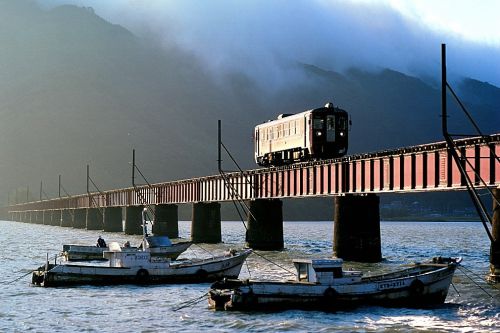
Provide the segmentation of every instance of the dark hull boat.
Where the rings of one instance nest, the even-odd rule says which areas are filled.
[[[439,257],[428,263],[419,263],[399,271],[375,276],[363,277],[362,272],[342,270],[342,259],[295,260],[294,264],[297,269],[297,281],[283,281],[222,280],[213,284],[209,293],[209,307],[220,310],[254,310],[258,311],[288,309],[317,309],[330,310],[343,309],[368,304],[387,306],[416,307],[426,307],[444,303],[455,270],[461,259],[457,258],[443,258]]]

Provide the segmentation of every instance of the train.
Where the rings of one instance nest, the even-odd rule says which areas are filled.
[[[348,113],[329,102],[325,106],[295,114],[280,114],[276,120],[271,120],[256,126],[254,134],[255,162],[260,166],[266,167],[273,166],[279,166],[298,162],[332,158],[344,156],[347,152],[348,146],[348,133],[351,122]]]

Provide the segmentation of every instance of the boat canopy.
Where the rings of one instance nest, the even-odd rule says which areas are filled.
[[[166,236],[148,236],[150,237],[146,237],[146,240],[149,248],[165,247],[169,247],[172,246],[172,243],[170,239]]]
[[[297,281],[305,282],[318,283],[323,283],[332,281],[332,279],[337,278],[342,278],[342,268],[343,260],[339,258],[335,258],[331,259],[297,259],[293,260],[294,265],[297,271]]]

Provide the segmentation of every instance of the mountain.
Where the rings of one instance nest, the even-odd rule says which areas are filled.
[[[255,168],[252,150],[252,132],[255,125],[282,113],[294,113],[320,106],[329,101],[349,111],[353,122],[350,138],[350,153],[367,152],[442,140],[440,129],[440,92],[434,83],[389,69],[374,72],[356,68],[340,73],[311,64],[294,64],[299,78],[275,89],[258,84],[243,74],[235,72],[215,78],[195,56],[173,46],[164,47],[152,40],[141,39],[122,27],[108,22],[96,15],[91,8],[63,6],[48,10],[41,9],[34,1],[24,0],[12,1],[0,0],[0,43],[4,48],[0,56],[0,188],[13,200],[15,189],[20,193],[29,186],[32,198],[38,198],[39,184],[43,180],[43,192],[54,197],[58,191],[58,175],[62,175],[63,186],[72,195],[86,192],[86,165],[90,164],[90,175],[101,190],[130,186],[130,165],[132,149],[136,149],[137,164],[150,183],[215,174],[217,154],[217,120],[222,119],[224,142],[243,168]],[[455,88],[485,133],[498,132],[498,111],[500,88],[467,77]],[[285,219],[331,219],[331,199],[308,202],[312,216],[300,215],[301,208]],[[466,130],[465,122],[456,105],[451,105],[451,121],[459,133]],[[224,168],[233,169],[228,158],[224,159]],[[285,205],[301,207],[296,199]],[[8,202],[6,194],[1,201]]]

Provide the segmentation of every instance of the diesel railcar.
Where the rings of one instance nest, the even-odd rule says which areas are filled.
[[[340,157],[347,153],[349,124],[348,113],[340,108],[334,107],[332,103],[328,103],[323,107],[314,109],[295,114],[280,114],[277,119],[256,126],[254,134],[255,160],[259,166],[276,166],[303,161]]]

